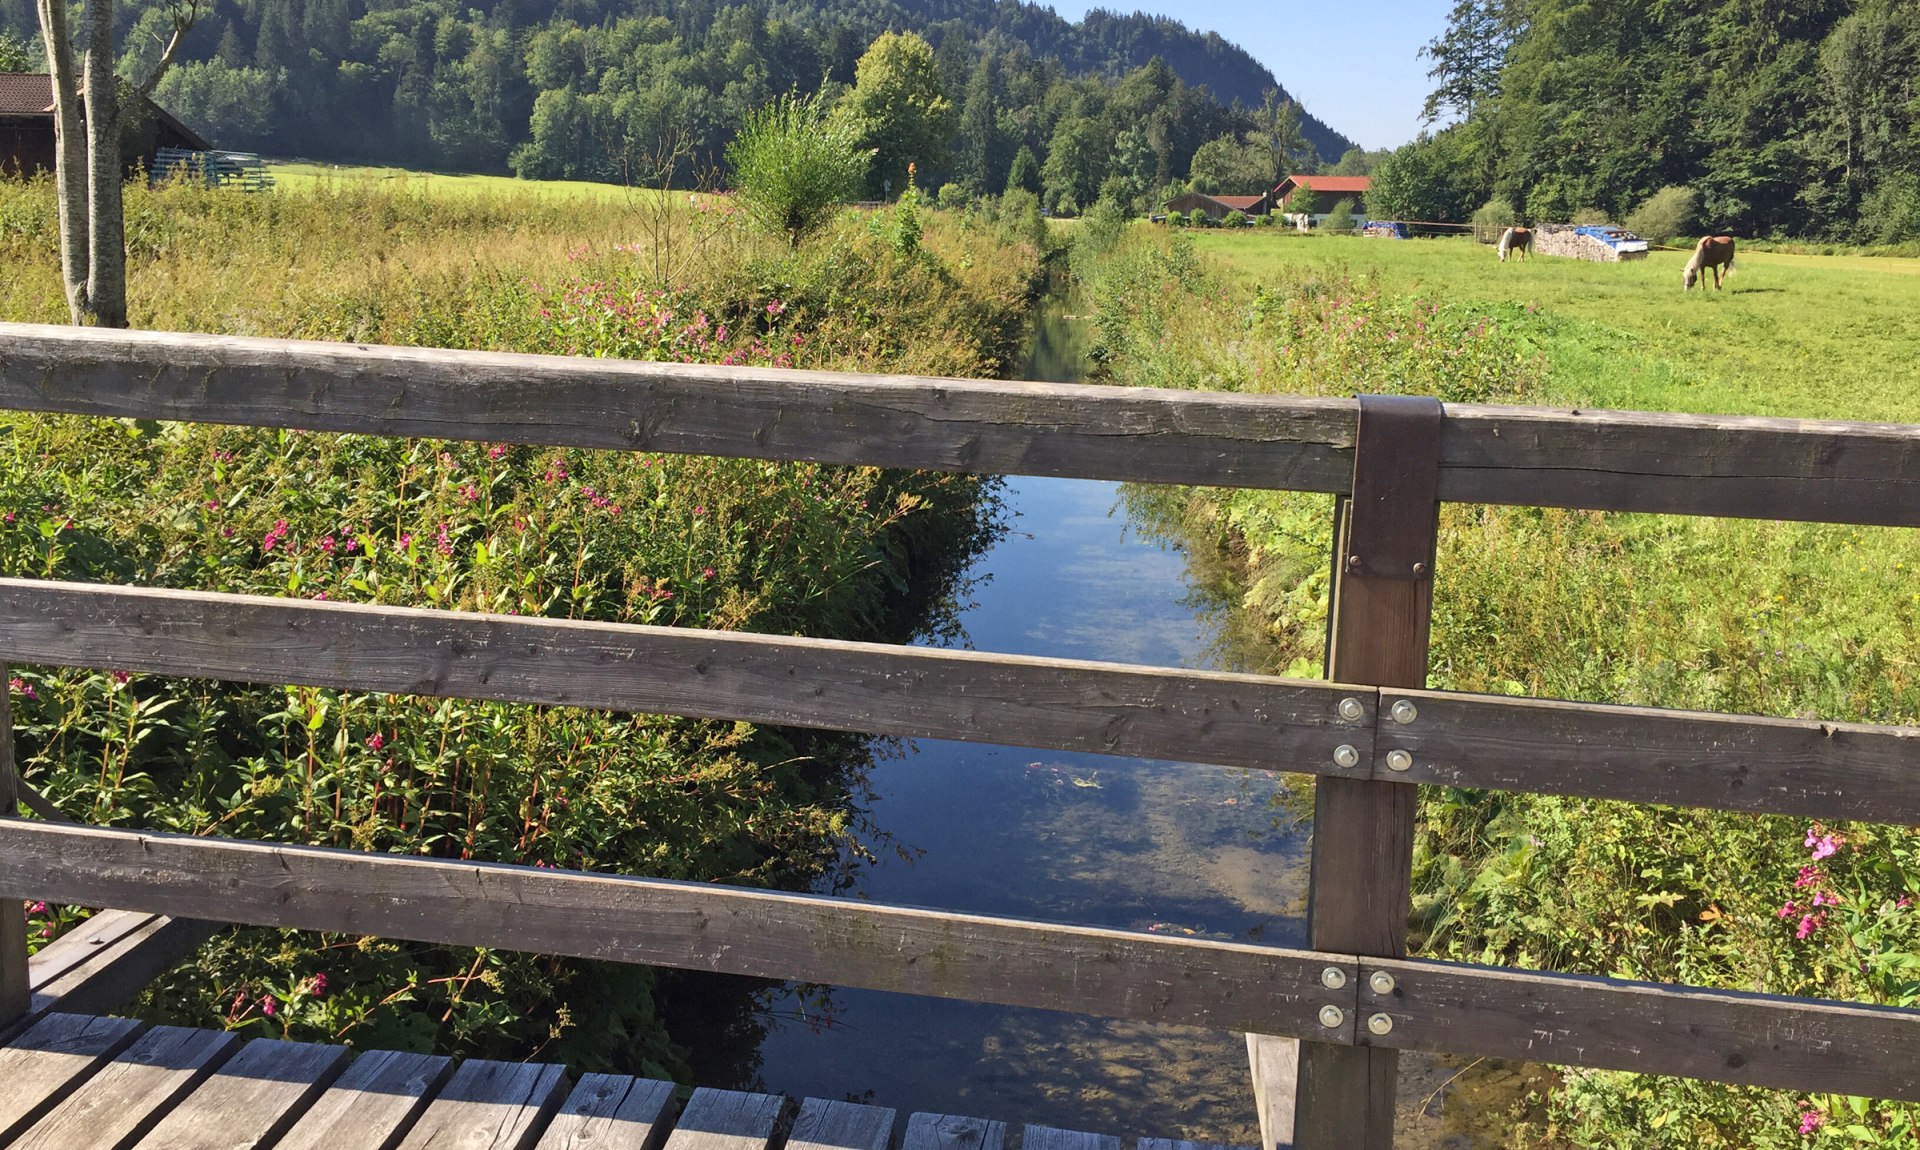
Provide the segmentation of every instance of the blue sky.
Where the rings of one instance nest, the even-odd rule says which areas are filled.
[[[1213,31],[1239,46],[1269,68],[1284,87],[1320,119],[1368,149],[1397,146],[1417,135],[1419,109],[1429,89],[1428,62],[1416,56],[1419,49],[1444,31],[1451,0],[1377,0],[1373,3],[1324,7],[1266,2],[1250,5],[1144,0],[1041,0],[1067,19],[1077,21],[1094,7],[1123,12],[1139,11],[1171,17],[1201,31]],[[1334,16],[1342,17],[1342,27],[1334,27]]]

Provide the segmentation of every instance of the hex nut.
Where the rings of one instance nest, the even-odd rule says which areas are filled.
[[[1346,697],[1341,700],[1338,706],[1338,712],[1341,718],[1347,721],[1359,721],[1364,715],[1364,707],[1358,698]]]
[[[1347,984],[1347,975],[1341,968],[1329,966],[1323,969],[1320,980],[1325,988],[1332,990],[1340,990]]]
[[[1391,718],[1395,721],[1402,724],[1411,724],[1417,718],[1418,710],[1413,701],[1402,699],[1395,702],[1390,709]]]
[[[1351,768],[1359,764],[1360,758],[1359,753],[1355,747],[1350,744],[1343,744],[1335,748],[1333,755],[1333,760],[1338,767],[1345,768]]]
[[[1369,977],[1368,983],[1371,990],[1377,994],[1384,995],[1393,993],[1397,984],[1393,975],[1385,971],[1375,971]]]
[[[1393,1020],[1387,1013],[1375,1013],[1368,1018],[1367,1025],[1370,1032],[1375,1035],[1387,1035],[1393,1028]]]
[[[1387,764],[1390,769],[1397,772],[1403,772],[1409,770],[1413,764],[1413,759],[1410,753],[1404,750],[1394,750],[1387,755]]]
[[[1340,1007],[1333,1005],[1324,1005],[1319,1012],[1319,1019],[1323,1026],[1330,1029],[1340,1027],[1344,1021],[1344,1013]]]

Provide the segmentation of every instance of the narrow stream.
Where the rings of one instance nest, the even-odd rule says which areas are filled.
[[[1273,803],[1286,783],[1258,772],[920,740],[882,759],[872,771],[869,819],[911,856],[887,852],[861,873],[851,896],[926,907],[1288,945],[1303,940],[1306,832]],[[1240,1035],[837,988],[826,1007],[788,992],[773,1003],[778,1022],[761,1045],[760,1085],[794,1095],[865,1098],[900,1109],[965,1114],[1089,1130],[1245,1143],[1258,1141]],[[1111,483],[1016,477],[1005,490],[1012,530],[978,562],[973,600],[961,616],[968,642],[981,651],[1204,667],[1209,629],[1191,600],[1183,557],[1133,535]],[[1023,378],[1078,379],[1077,321],[1056,312],[1043,315]]]

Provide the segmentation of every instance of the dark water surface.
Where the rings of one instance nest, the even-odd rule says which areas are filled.
[[[1287,945],[1303,940],[1306,831],[1272,803],[1286,782],[1258,772],[921,740],[890,753],[872,769],[869,821],[911,857],[887,850],[857,878],[850,896],[934,908]],[[777,1023],[760,1046],[759,1086],[795,1095],[868,1098],[881,1105],[1115,1133],[1258,1142],[1240,1035],[838,988],[825,1005],[787,992],[774,1000]],[[1188,666],[1207,665],[1208,624],[1192,607],[1183,558],[1131,533],[1113,483],[1016,478],[1005,492],[1013,528],[977,565],[973,601],[962,616],[968,643],[982,651]],[[1072,379],[1079,371],[1076,320],[1044,316],[1025,378]]]

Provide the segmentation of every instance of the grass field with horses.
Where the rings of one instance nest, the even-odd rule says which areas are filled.
[[[1196,232],[1196,249],[1247,281],[1286,279],[1306,268],[1370,277],[1382,292],[1519,305],[1528,310],[1513,335],[1542,354],[1554,401],[1621,408],[1920,421],[1920,387],[1914,387],[1920,346],[1920,258],[1786,255],[1742,249],[1722,291],[1681,288],[1688,251],[1654,251],[1646,259],[1608,265],[1539,255],[1499,262],[1493,248],[1465,238],[1405,241],[1247,232]]]

